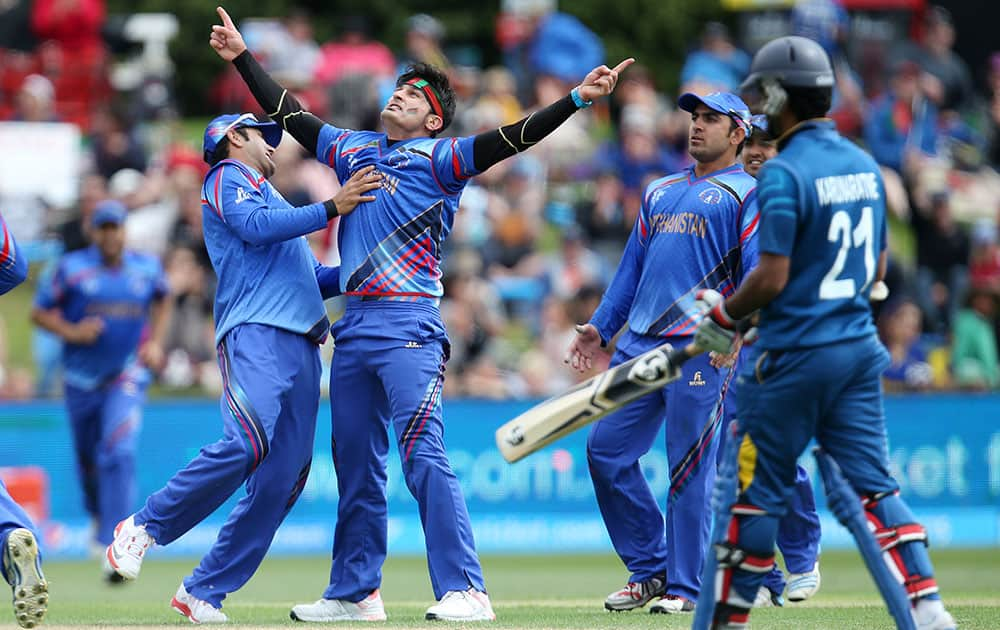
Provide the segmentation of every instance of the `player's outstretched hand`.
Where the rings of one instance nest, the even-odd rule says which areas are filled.
[[[594,357],[601,347],[601,338],[595,326],[589,323],[575,326],[577,334],[567,350],[564,362],[568,364],[575,370],[582,373],[592,369]]]
[[[610,70],[605,64],[595,68],[587,75],[578,87],[580,97],[586,101],[592,101],[598,98],[611,94],[615,88],[620,73],[634,62],[634,58],[627,58]]]
[[[152,340],[148,340],[141,345],[138,350],[138,357],[144,365],[154,370],[161,370],[165,362],[165,353],[162,346],[158,343]]]
[[[244,51],[247,47],[240,33],[229,15],[224,8],[218,6],[216,10],[223,23],[222,25],[213,25],[209,43],[215,50],[220,57],[226,61],[231,61]]]
[[[333,201],[336,206],[338,215],[342,216],[350,213],[361,203],[375,201],[376,196],[366,194],[377,189],[382,186],[382,177],[380,172],[376,170],[374,166],[370,165],[357,171],[345,182],[338,193],[334,196]]]

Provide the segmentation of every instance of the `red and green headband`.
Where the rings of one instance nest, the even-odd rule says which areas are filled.
[[[435,114],[444,119],[444,115],[440,97],[438,93],[432,85],[425,79],[418,77],[414,77],[405,82],[406,85],[412,86],[422,91],[432,110]]]

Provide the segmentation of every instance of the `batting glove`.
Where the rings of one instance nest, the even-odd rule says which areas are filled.
[[[713,290],[704,290],[697,293],[696,298],[699,305],[710,307],[697,328],[694,337],[694,343],[702,349],[728,355],[736,351],[736,342],[741,332],[737,322],[732,319],[725,310],[721,294]]]

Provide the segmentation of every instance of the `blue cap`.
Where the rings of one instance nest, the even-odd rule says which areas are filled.
[[[769,124],[767,116],[763,114],[760,114],[751,116],[751,124],[753,128],[759,130],[765,134],[770,134],[769,128]]]
[[[751,130],[751,114],[749,108],[739,96],[728,92],[717,92],[702,96],[690,92],[682,95],[678,101],[678,108],[688,112],[693,112],[700,103],[712,110],[731,117],[735,122],[743,128],[749,137]]]
[[[259,122],[253,113],[244,113],[242,114],[226,114],[218,116],[209,123],[204,134],[203,147],[204,151],[203,156],[206,163],[210,163],[218,143],[224,138],[229,130],[238,128],[251,127],[260,129],[267,144],[276,148],[282,139],[282,131],[279,125],[273,122]]]
[[[94,228],[109,224],[120,225],[124,222],[127,211],[126,207],[121,202],[111,199],[100,202],[96,204],[91,218],[91,224]]]

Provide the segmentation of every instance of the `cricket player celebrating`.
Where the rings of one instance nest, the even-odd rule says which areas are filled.
[[[2,481],[0,481],[0,540],[3,577],[12,588],[14,614],[18,624],[24,628],[33,628],[43,620],[47,610],[48,600],[48,586],[43,574],[37,536],[30,518],[11,497]],[[28,262],[19,249],[13,235],[0,214],[0,295],[7,293],[26,279],[28,270]]]
[[[577,328],[578,334],[568,350],[567,361],[578,370],[588,369],[596,352],[628,321],[628,327],[619,340],[611,365],[620,364],[668,341],[678,345],[689,342],[700,314],[695,294],[707,288],[728,296],[756,263],[756,183],[736,160],[750,132],[750,110],[735,94],[715,93],[701,97],[688,93],[679,98],[678,106],[691,114],[689,149],[695,165],[651,183],[646,190],[639,215],[614,278],[590,322]],[[713,413],[720,396],[721,375],[704,354],[685,363],[681,378],[594,423],[588,441],[588,460],[598,503],[614,547],[631,574],[625,587],[607,596],[605,608],[620,611],[641,607],[658,597],[650,612],[667,613],[691,612],[699,589],[702,557],[709,540],[710,512],[706,507],[715,472],[717,440],[713,439],[721,416]],[[667,456],[672,466],[667,524],[640,469],[639,458],[648,451],[665,420]]]
[[[161,367],[164,354],[162,344],[169,318],[170,302],[165,275],[157,258],[124,250],[125,205],[108,199],[96,205],[90,224],[93,246],[63,255],[50,281],[40,285],[32,315],[34,323],[62,338],[65,400],[70,422],[85,508],[96,524],[96,544],[101,549],[112,542],[115,525],[134,510],[137,499],[136,452],[146,389],[151,379],[148,369]],[[111,582],[122,581],[110,567],[105,567],[105,577]]]
[[[818,556],[821,531],[810,477],[803,466],[796,466],[795,490],[790,497],[788,513],[780,520],[777,542],[789,574],[786,582],[785,575],[776,565],[766,577],[757,594],[754,607],[765,607],[773,605],[783,605],[783,594],[787,586],[787,599],[793,602],[801,602],[815,595],[820,586],[820,575],[818,567]],[[754,115],[751,119],[753,130],[742,153],[742,161],[748,174],[757,177],[763,164],[777,155],[776,140],[770,135],[766,115]],[[731,417],[739,417],[735,402],[735,384],[730,383],[725,409],[727,426]],[[736,365],[732,369],[734,374],[741,369],[746,351],[742,351]],[[724,442],[720,442],[719,451],[720,457],[724,450]],[[729,432],[724,430],[721,434],[724,441]]]
[[[385,619],[379,589],[387,542],[386,469],[390,424],[394,430],[407,486],[417,501],[425,533],[431,584],[438,603],[427,610],[427,619],[478,621],[495,619],[486,589],[460,484],[450,467],[444,448],[441,391],[450,346],[439,311],[442,246],[450,231],[461,193],[471,177],[538,142],[579,109],[612,92],[620,72],[632,63],[630,58],[612,70],[602,65],[590,72],[568,96],[514,124],[473,137],[435,139],[453,119],[456,98],[445,75],[433,66],[417,63],[397,79],[396,88],[380,115],[386,133],[343,130],[305,112],[295,98],[262,71],[226,12],[218,8],[223,24],[213,26],[211,44],[222,58],[234,64],[263,108],[343,181],[358,170],[373,164],[383,176],[383,188],[373,206],[340,222],[341,288],[349,297],[345,316],[332,328],[338,346],[330,369],[333,454],[340,496],[329,585],[318,602],[293,607],[292,619],[316,622]]]
[[[738,464],[738,479],[718,482],[739,481],[739,497],[731,509],[733,522],[708,560],[718,563],[712,628],[745,629],[750,609],[763,578],[772,565],[777,531],[796,478],[796,460],[813,436],[840,467],[849,485],[846,501],[833,501],[831,474],[825,479],[834,513],[852,528],[876,581],[901,625],[926,630],[947,630],[957,627],[941,601],[926,547],[927,534],[899,496],[899,486],[889,473],[880,378],[890,359],[876,336],[869,303],[872,284],[883,276],[886,260],[885,189],[875,160],[837,133],[833,121],[823,117],[829,109],[834,76],[828,56],[816,42],[800,37],[782,37],[758,50],[744,85],[750,99],[767,115],[771,132],[778,136],[779,154],[760,171],[760,262],[734,295],[714,306],[698,327],[694,342],[703,349],[726,353],[733,349],[740,321],[760,309],[759,338],[751,347],[738,387],[739,422],[745,434],[735,434],[731,456]],[[696,627],[707,628],[709,621],[697,616]],[[904,588],[912,603],[912,612],[902,599]]]
[[[378,175],[363,169],[330,201],[292,208],[267,180],[276,170],[271,156],[283,133],[274,122],[261,123],[251,114],[228,114],[211,120],[204,133],[204,158],[211,166],[202,188],[205,243],[218,278],[214,310],[217,348],[224,389],[220,404],[224,422],[224,438],[205,447],[160,490],[149,496],[143,508],[119,524],[106,556],[112,567],[127,580],[137,578],[146,550],[155,543],[168,545],[209,515],[246,482],[247,492],[230,514],[214,545],[192,574],[184,579],[170,605],[194,623],[222,623],[228,619],[220,607],[226,595],[240,588],[257,570],[277,529],[303,490],[310,467],[318,406],[320,369],[319,346],[326,338],[329,324],[322,299],[339,294],[339,269],[319,265],[303,236],[325,227],[330,218],[350,212],[360,202],[374,199],[364,194],[379,187]]]

